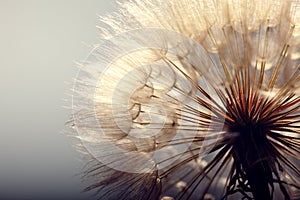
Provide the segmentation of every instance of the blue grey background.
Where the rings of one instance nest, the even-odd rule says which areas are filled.
[[[116,6],[112,1],[94,0],[0,0],[0,117],[1,128],[0,149],[0,199],[80,199],[81,186],[79,177],[74,175],[80,172],[83,165],[79,158],[78,154],[72,146],[74,141],[66,136],[64,124],[71,111],[62,107],[70,105],[71,86],[65,83],[72,83],[77,71],[74,61],[84,60],[90,50],[85,44],[95,44],[98,40],[96,25],[98,19],[97,14],[101,15],[112,10]]]

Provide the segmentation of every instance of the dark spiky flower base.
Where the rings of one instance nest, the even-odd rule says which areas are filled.
[[[242,76],[235,80],[241,80],[241,83],[231,84],[232,93],[239,94],[234,98],[226,99],[226,106],[227,115],[225,124],[228,134],[232,134],[237,133],[234,139],[225,145],[230,146],[230,153],[233,158],[234,171],[226,195],[233,193],[237,187],[247,197],[246,192],[251,192],[254,199],[263,200],[272,199],[274,195],[274,183],[279,184],[280,189],[285,199],[291,199],[286,189],[286,183],[279,175],[283,170],[282,162],[288,167],[292,169],[296,169],[291,162],[286,159],[283,154],[278,151],[275,147],[280,147],[292,154],[292,152],[299,152],[299,147],[297,143],[298,138],[278,133],[281,131],[297,134],[293,129],[298,116],[291,116],[299,107],[299,97],[295,98],[295,94],[283,88],[278,94],[273,97],[259,95],[260,88],[256,88]],[[235,91],[235,89],[245,91],[241,92]],[[257,85],[261,85],[261,79]],[[246,72],[248,75],[250,72]],[[250,80],[249,76],[247,79]]]

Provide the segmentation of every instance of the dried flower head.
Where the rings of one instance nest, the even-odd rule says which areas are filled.
[[[300,0],[195,0],[147,1],[133,0],[120,3],[120,12],[101,18],[103,25],[99,29],[103,39],[82,65],[74,87],[72,125],[77,131],[84,148],[91,159],[87,165],[84,176],[89,185],[84,191],[95,191],[95,198],[100,199],[254,199],[262,200],[275,199],[300,199],[300,89]]]

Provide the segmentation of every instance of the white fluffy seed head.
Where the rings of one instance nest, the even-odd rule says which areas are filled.
[[[154,197],[168,200],[174,198],[167,195],[174,186],[180,197],[199,197],[198,193],[205,199],[222,198],[219,190],[215,196],[202,193],[207,185],[228,186],[231,177],[229,166],[233,166],[233,159],[229,152],[225,152],[210,172],[211,158],[221,150],[223,146],[230,145],[240,133],[236,132],[228,132],[228,124],[238,123],[248,116],[252,121],[259,120],[265,122],[273,117],[278,124],[273,127],[287,125],[280,133],[286,140],[288,144],[300,145],[291,138],[299,138],[299,107],[300,30],[300,0],[189,0],[151,1],[133,0],[120,3],[119,12],[100,18],[107,28],[101,28],[100,32],[102,40],[83,64],[74,87],[73,108],[74,112],[72,123],[78,132],[78,136],[87,150],[100,164],[88,172],[98,174],[102,179],[88,189],[101,187],[108,198],[113,197],[114,192],[123,197],[117,186],[131,184],[136,186],[127,197],[133,199]],[[284,155],[299,155],[296,150],[282,150]],[[220,161],[224,158],[225,169],[219,174]],[[191,182],[198,174],[202,182]],[[269,139],[281,148],[283,143]],[[193,191],[194,183],[199,185]],[[154,195],[147,194],[149,189]],[[151,184],[155,185],[152,192]],[[273,119],[268,126],[273,125]],[[293,187],[291,191],[297,190]]]

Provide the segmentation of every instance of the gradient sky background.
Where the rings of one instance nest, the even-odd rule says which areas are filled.
[[[82,165],[72,145],[72,140],[62,133],[65,129],[64,124],[71,112],[63,108],[63,104],[68,106],[71,102],[64,102],[63,99],[70,99],[70,86],[64,82],[71,82],[76,75],[77,70],[73,61],[79,61],[85,58],[90,50],[84,44],[94,44],[99,42],[96,27],[98,18],[96,14],[103,14],[111,11],[114,6],[113,1],[94,0],[0,0],[0,90],[1,94],[0,105],[1,136],[0,143],[0,199],[79,199],[80,187],[79,178],[73,175],[80,172]]]

